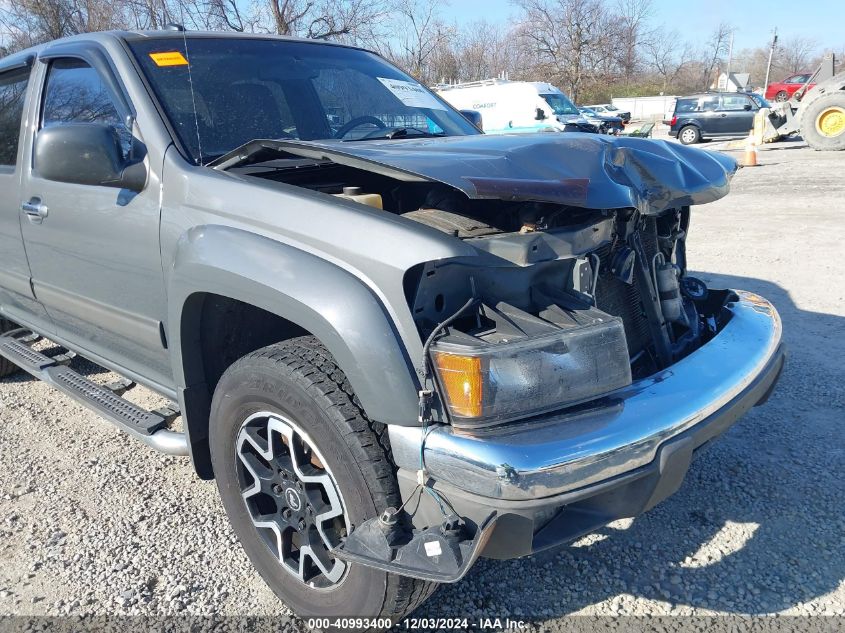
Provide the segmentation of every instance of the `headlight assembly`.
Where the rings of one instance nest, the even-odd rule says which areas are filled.
[[[595,398],[631,383],[630,364],[622,322],[619,318],[605,315],[604,319],[585,325],[564,328],[550,334],[513,341],[489,342],[464,336],[459,344],[446,337],[436,342],[431,349],[432,361],[442,398],[455,426],[480,427],[538,414]]]

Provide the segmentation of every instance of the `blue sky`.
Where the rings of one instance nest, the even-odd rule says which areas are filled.
[[[735,47],[739,49],[765,45],[770,41],[772,29],[776,26],[781,39],[797,36],[816,38],[821,48],[842,51],[845,45],[845,1],[841,0],[725,0],[699,0],[693,3],[682,0],[652,0],[654,24],[664,23],[669,30],[675,30],[693,41],[703,40],[722,20],[735,28]],[[464,22],[482,19],[495,22],[507,22],[516,12],[510,0],[452,0],[443,12],[445,18]]]

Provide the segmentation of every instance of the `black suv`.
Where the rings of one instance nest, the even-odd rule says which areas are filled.
[[[678,98],[675,105],[674,114],[670,122],[670,136],[676,137],[684,144],[695,144],[708,137],[731,136],[739,136],[747,134],[753,127],[754,114],[762,107],[768,107],[768,103],[758,95],[752,95],[744,93],[703,93],[701,94]]]

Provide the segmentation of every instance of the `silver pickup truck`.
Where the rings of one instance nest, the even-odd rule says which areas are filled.
[[[464,115],[376,54],[353,47],[279,37],[186,32],[178,28],[157,32],[112,32],[77,36],[20,52],[0,61],[0,374],[20,368],[53,385],[155,450],[190,457],[200,478],[214,478],[234,529],[254,566],[281,600],[303,617],[362,616],[377,628],[414,610],[439,584],[460,581],[479,556],[512,559],[560,546],[617,518],[637,516],[678,489],[696,451],[768,397],[784,364],[779,314],[763,297],[738,290],[712,288],[687,273],[686,245],[693,207],[725,196],[737,164],[729,157],[665,142],[574,133],[486,136]],[[172,401],[172,406],[147,412],[121,396],[137,383]],[[76,354],[125,377],[107,384],[77,372]]]

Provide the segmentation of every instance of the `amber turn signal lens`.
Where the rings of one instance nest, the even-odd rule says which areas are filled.
[[[480,357],[464,356],[440,352],[434,352],[433,356],[439,378],[447,399],[450,411],[456,416],[465,417],[481,417],[482,411],[483,381],[481,371],[481,361]]]

